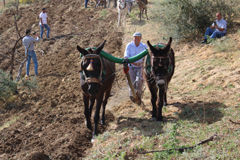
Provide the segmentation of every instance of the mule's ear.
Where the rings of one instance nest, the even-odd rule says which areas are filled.
[[[102,50],[106,41],[105,39],[104,42],[98,46],[96,50],[95,50],[98,55]]]
[[[170,47],[171,49],[172,37],[170,37],[168,42],[165,48],[164,49],[165,51],[169,51]]]
[[[84,55],[84,56],[88,54],[88,52],[84,49],[77,45],[77,48],[80,53]]]
[[[148,40],[147,43],[149,47],[149,48],[154,55],[155,57],[157,53],[158,52],[155,47],[154,48]]]

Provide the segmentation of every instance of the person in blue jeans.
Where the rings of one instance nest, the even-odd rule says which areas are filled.
[[[207,38],[208,40],[207,36],[210,36],[211,39],[218,38],[220,38],[226,35],[227,27],[227,23],[223,18],[222,20],[222,16],[221,13],[217,13],[216,15],[216,19],[217,19],[211,26],[207,28],[205,33],[204,40],[203,39],[202,43],[207,43]]]
[[[89,0],[85,0],[85,8],[87,8],[87,5]]]
[[[37,34],[36,35],[37,39],[34,38],[29,36],[31,32],[31,30],[27,29],[26,31],[26,35],[22,40],[23,44],[25,47],[25,54],[27,58],[26,69],[26,74],[27,78],[29,76],[29,72],[31,59],[33,60],[34,64],[35,75],[38,76],[38,63],[36,54],[34,50],[34,42],[39,42],[40,40]]]
[[[42,11],[39,16],[40,20],[39,23],[41,30],[40,34],[41,40],[43,37],[43,33],[45,27],[47,29],[47,33],[46,37],[49,38],[50,28],[47,24],[48,20],[46,10],[45,8],[42,8]]]

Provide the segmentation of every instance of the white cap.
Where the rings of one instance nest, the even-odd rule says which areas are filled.
[[[138,36],[142,37],[142,34],[139,32],[135,32],[133,35],[133,37]]]

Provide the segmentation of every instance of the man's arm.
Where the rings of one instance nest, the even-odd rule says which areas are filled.
[[[37,34],[36,35],[37,38],[36,39],[32,37],[31,36],[31,41],[34,42],[39,42],[40,40]]]
[[[224,31],[226,29],[224,28],[218,28],[218,26],[214,27],[220,31]]]
[[[41,12],[39,16],[41,24],[42,26],[43,24],[42,19],[42,15]]]

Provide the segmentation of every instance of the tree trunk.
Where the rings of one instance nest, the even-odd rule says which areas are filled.
[[[3,4],[5,8],[5,0],[3,0]]]

